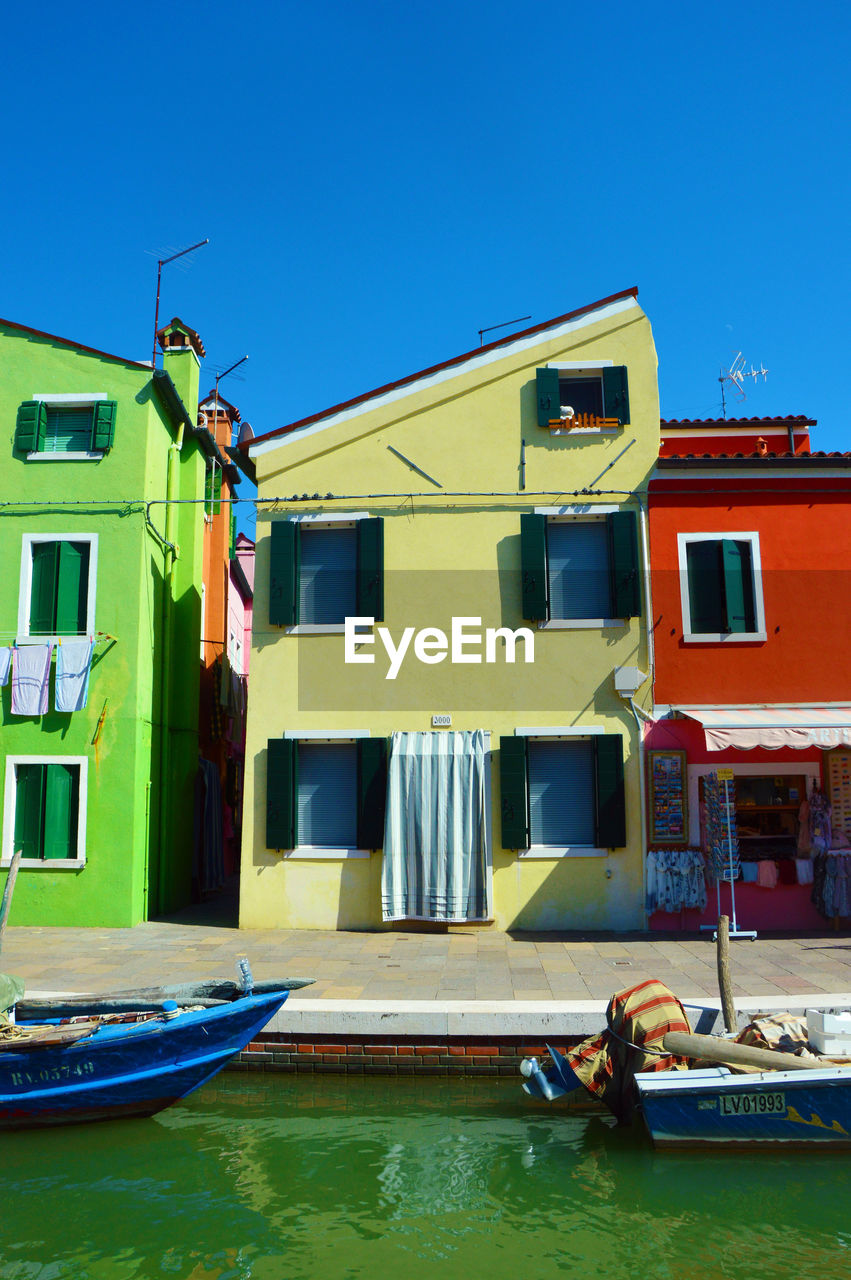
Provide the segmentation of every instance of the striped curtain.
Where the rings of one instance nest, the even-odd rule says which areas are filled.
[[[384,920],[415,919],[453,922],[487,918],[485,779],[485,733],[478,730],[446,733],[398,732],[391,736],[382,877],[382,908]]]

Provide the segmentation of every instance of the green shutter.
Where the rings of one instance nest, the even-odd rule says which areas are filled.
[[[267,745],[267,798],[266,847],[272,849],[293,849],[297,841],[297,743],[290,739],[271,739]]]
[[[521,571],[522,593],[522,616],[529,620],[546,620],[548,616],[546,539],[546,516],[524,512],[521,516]]]
[[[559,370],[554,368],[538,368],[536,372],[537,416],[538,425],[544,427],[548,426],[551,420],[559,419],[560,413]]]
[[[37,764],[18,764],[16,768],[15,823],[14,834],[14,850],[21,849],[23,858],[42,858],[42,851],[44,800],[45,766]]]
[[[58,569],[56,595],[55,633],[59,635],[84,635],[87,629],[87,615],[90,543],[64,541],[55,544],[58,548]]]
[[[92,435],[91,447],[93,451],[106,451],[113,447],[117,412],[117,402],[111,401],[98,401],[95,405],[93,414]]]
[[[529,844],[528,810],[527,751],[527,739],[523,736],[501,736],[500,741],[501,836],[501,841],[503,849],[526,849]]]
[[[56,633],[56,599],[59,563],[60,542],[35,542],[31,548],[31,565],[32,569],[30,603],[29,636],[52,635]]]
[[[79,800],[79,767],[50,763],[46,768],[44,826],[44,859],[49,860],[76,858],[77,854],[77,835]]]
[[[630,420],[627,369],[625,365],[603,368],[604,416],[610,418],[617,417],[621,426],[628,424]]]
[[[372,617],[377,621],[384,620],[383,545],[383,519],[379,517],[357,521],[357,610],[359,615]]]
[[[357,843],[359,849],[378,849],[383,847],[386,803],[388,743],[385,738],[359,739],[357,746]]]
[[[221,507],[222,475],[222,470],[215,460],[210,460],[205,475],[205,514],[211,516],[219,514]]]
[[[21,404],[18,409],[15,439],[15,450],[22,452],[39,452],[43,444],[47,418],[46,405],[39,401],[29,401]]]
[[[721,558],[724,586],[726,617],[726,631],[732,633],[748,633],[756,630],[755,617],[751,546],[749,542],[724,539],[721,543]]]
[[[597,736],[593,737],[595,756],[596,791],[595,818],[595,840],[598,848],[618,848],[626,845],[626,826],[623,751],[623,741],[620,734]]]
[[[269,610],[270,625],[285,626],[295,625],[298,620],[298,524],[291,520],[274,521],[271,528]]]
[[[635,511],[621,510],[607,514],[613,617],[618,618],[629,618],[641,616],[641,603],[637,517]]]
[[[687,542],[686,557],[689,605],[689,621],[691,633],[696,635],[721,634],[727,629],[724,595],[724,584],[720,543],[715,540]]]

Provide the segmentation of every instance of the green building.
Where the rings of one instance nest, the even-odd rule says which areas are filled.
[[[11,671],[1,690],[2,868],[7,868],[16,847],[23,851],[11,916],[11,924],[128,926],[186,903],[192,894],[194,786],[198,762],[198,704],[204,498],[218,467],[229,465],[208,433],[197,428],[199,368],[204,349],[198,334],[176,320],[159,332],[163,370],[0,319],[0,416],[7,455],[0,483],[0,544],[5,568],[0,577],[0,656]],[[63,691],[68,688],[69,655],[86,651],[86,639],[93,644],[85,704],[78,710],[57,710],[57,666],[62,661]],[[46,708],[32,705],[33,668],[44,660]],[[82,703],[81,684],[71,670],[75,706]]]

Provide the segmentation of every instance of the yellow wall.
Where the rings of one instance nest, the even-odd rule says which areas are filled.
[[[367,512],[385,517],[385,623],[397,641],[404,626],[450,628],[452,615],[481,616],[483,626],[522,627],[520,592],[520,512],[581,501],[640,509],[631,493],[642,490],[658,452],[659,420],[655,351],[648,320],[631,299],[616,316],[588,317],[570,333],[546,334],[532,346],[512,342],[487,364],[471,361],[436,386],[418,386],[391,403],[370,406],[321,430],[304,430],[256,452],[259,498],[331,492],[336,498],[260,507],[257,525],[256,582],[248,728],[241,890],[241,923],[246,927],[381,928],[380,888],[381,854],[347,862],[304,859],[265,849],[266,741],[290,732],[430,730],[433,713],[451,713],[453,729],[488,729],[493,749],[519,726],[598,725],[624,738],[628,846],[605,857],[526,859],[501,849],[498,754],[492,772],[493,917],[496,928],[633,929],[644,927],[639,779],[636,725],[628,704],[614,692],[612,669],[623,664],[648,670],[646,617],[612,629],[535,630],[535,664],[453,665],[424,666],[409,654],[395,682],[384,679],[387,663],[377,640],[374,666],[344,664],[342,635],[293,636],[268,623],[269,524],[294,513]],[[607,361],[628,366],[631,422],[613,435],[553,436],[536,422],[535,369],[551,361]],[[388,450],[390,444],[440,483],[439,490]],[[526,440],[525,491],[518,491],[521,441]],[[571,496],[587,488],[596,490],[589,498]]]

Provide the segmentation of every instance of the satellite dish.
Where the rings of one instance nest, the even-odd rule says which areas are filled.
[[[249,442],[254,439],[254,432],[249,422],[244,422],[240,428],[237,440],[238,446]]]
[[[208,425],[208,421],[207,416],[203,411],[199,410],[197,417],[197,426],[205,429]]]

